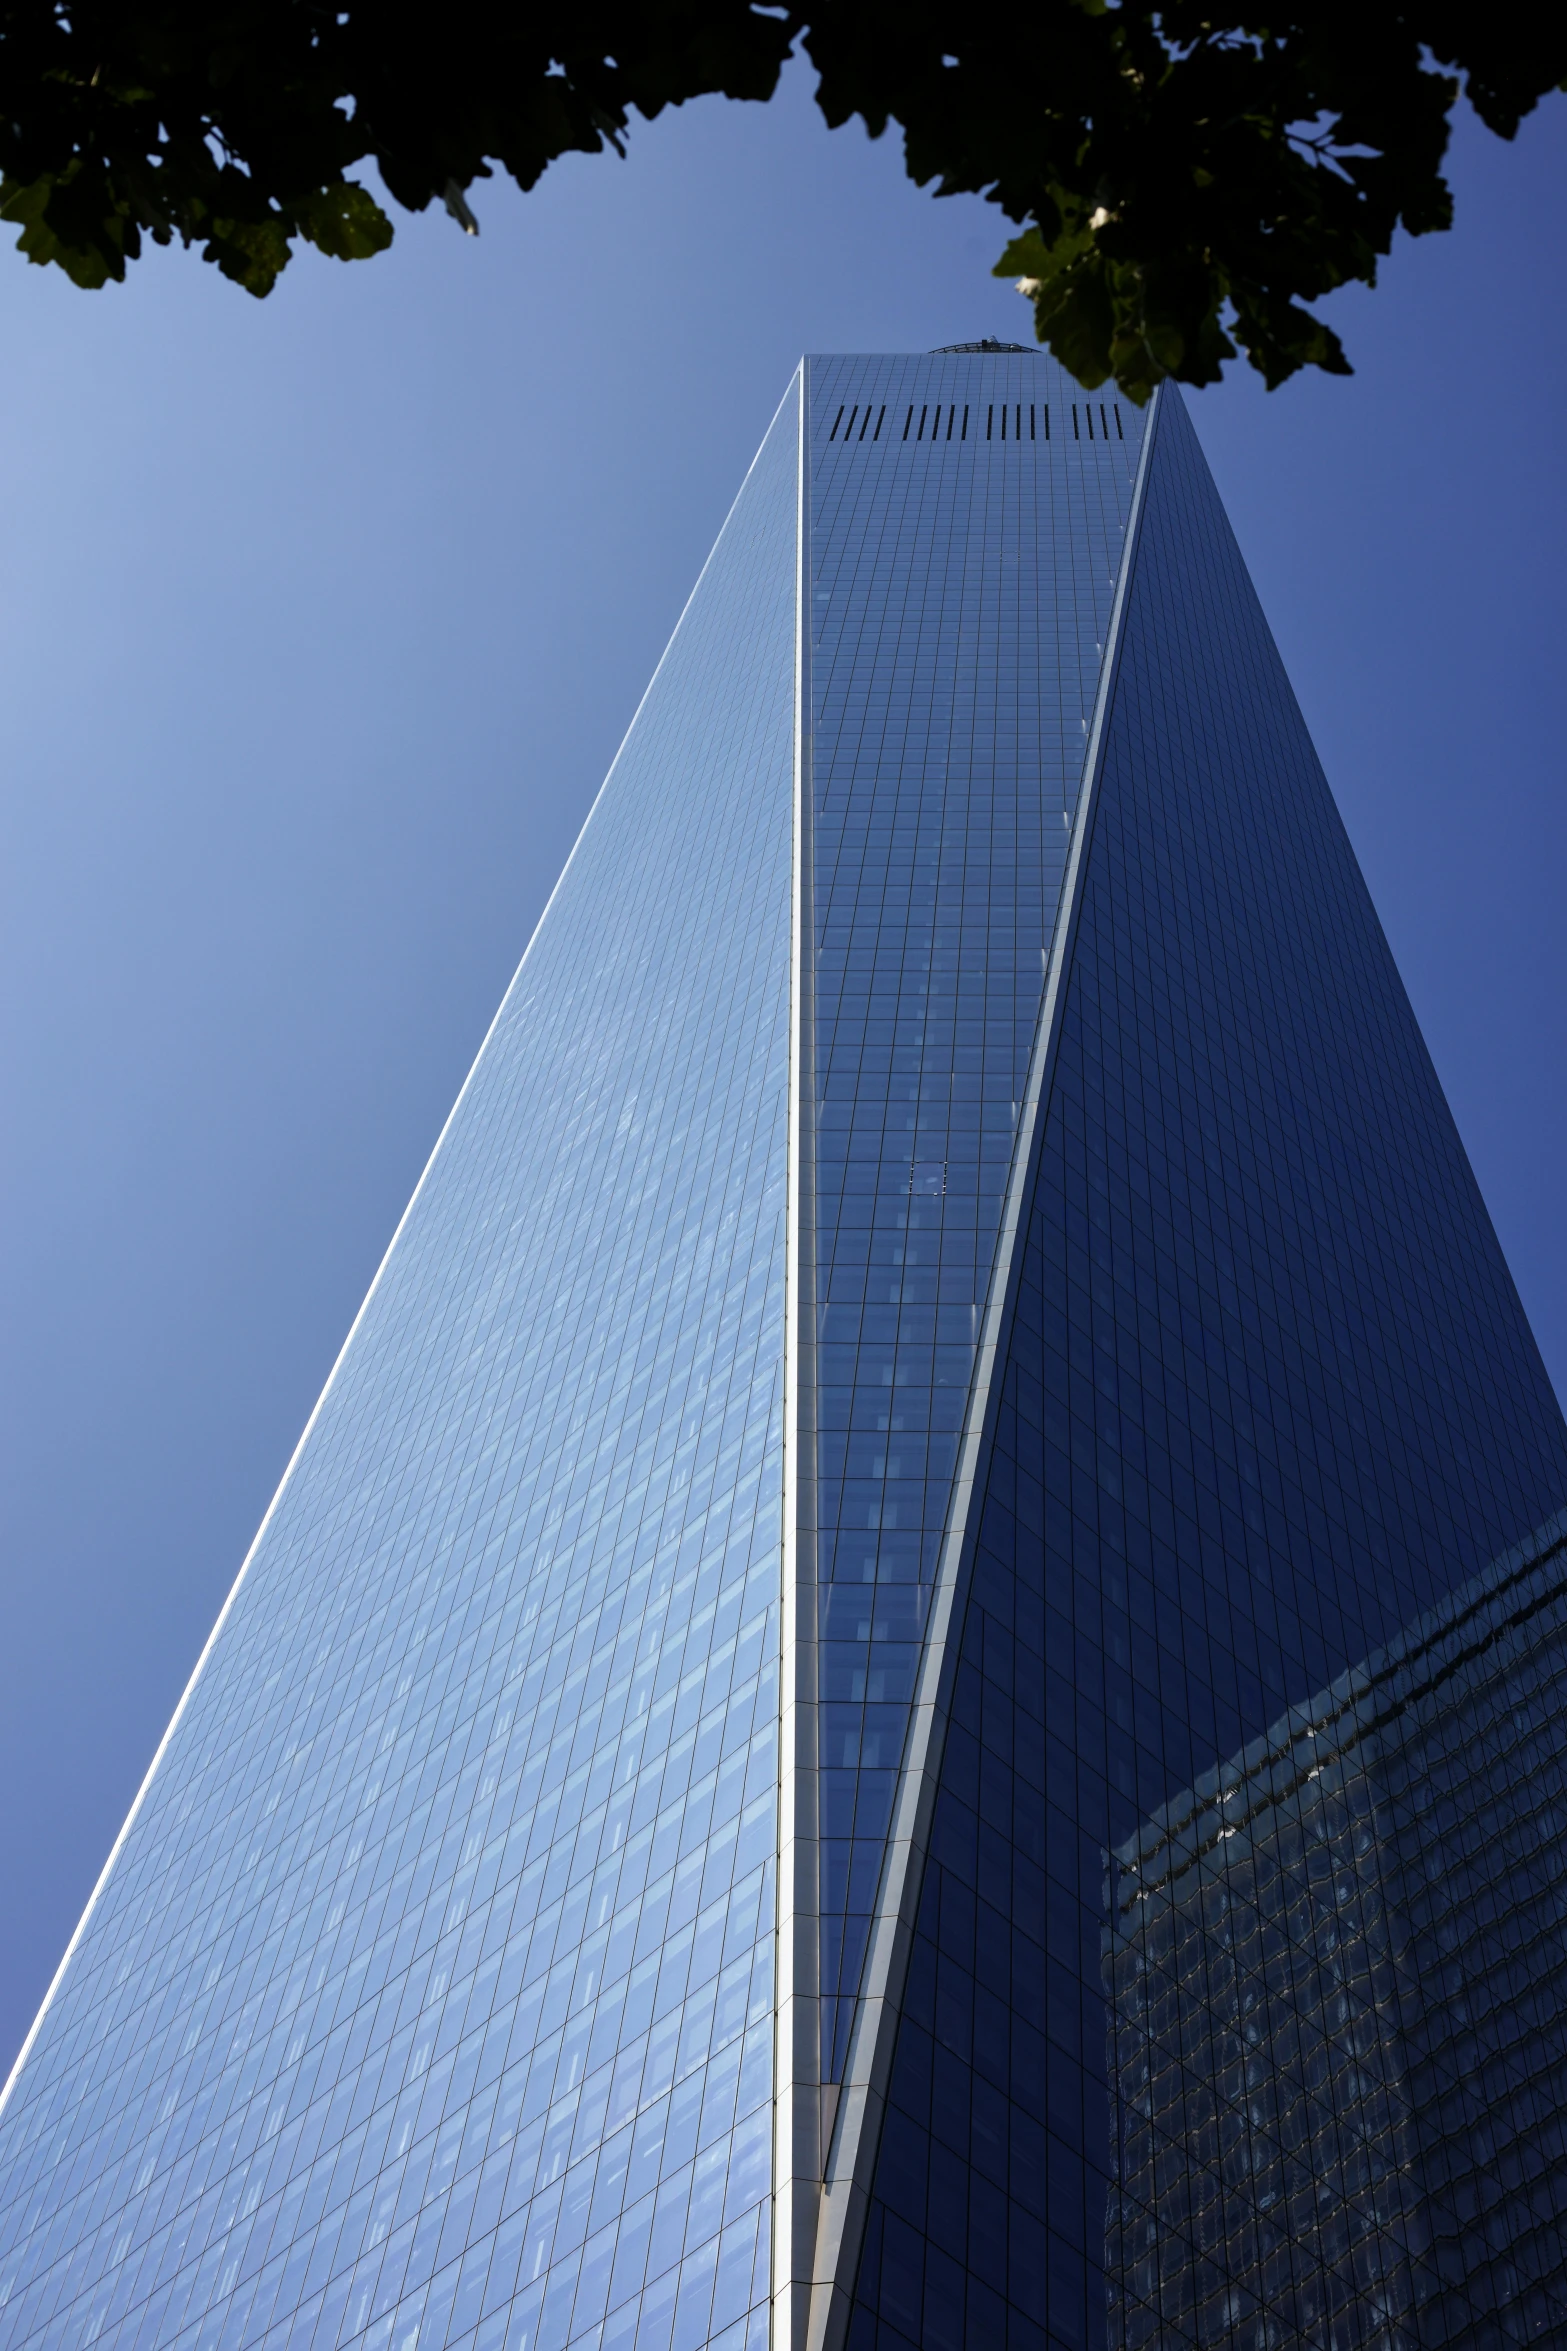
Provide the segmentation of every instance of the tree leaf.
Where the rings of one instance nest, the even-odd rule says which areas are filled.
[[[1567,8],[1499,9],[1492,0],[1288,0],[1284,12],[1185,0],[872,0],[798,0],[779,9],[742,0],[468,0],[420,13],[312,0],[9,0],[0,14],[0,217],[16,225],[21,252],[89,289],[123,277],[147,238],[198,245],[220,273],[259,297],[270,291],[299,241],[346,262],[386,250],[392,222],[354,173],[370,165],[395,203],[415,212],[500,168],[527,190],[560,155],[622,150],[637,121],[707,93],[765,101],[797,44],[818,71],[817,101],[830,126],[858,117],[873,137],[896,125],[917,184],[982,196],[1014,226],[997,271],[1026,285],[1039,337],[1090,388],[1111,378],[1139,402],[1163,375],[1206,384],[1241,350],[1272,386],[1303,366],[1347,370],[1341,343],[1311,307],[1344,283],[1372,284],[1396,234],[1440,231],[1452,217],[1441,161],[1460,94],[1503,137],[1567,74]]]
[[[366,259],[386,250],[393,243],[394,227],[372,195],[356,182],[342,181],[293,202],[288,210],[297,231],[322,252],[341,261]]]

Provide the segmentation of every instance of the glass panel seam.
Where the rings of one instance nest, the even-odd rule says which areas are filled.
[[[819,1945],[817,1808],[815,1531],[814,1020],[813,815],[810,718],[809,361],[802,358],[798,374],[795,709],[788,1179],[784,1385],[785,1457],[780,1641],[778,1963],[775,2056],[774,2210],[772,2262],[773,2342],[783,2351],[803,2342],[821,2163],[819,2076]]]
[[[970,1506],[985,1459],[997,1400],[995,1376],[1005,1361],[1039,1141],[1058,1041],[1128,608],[1162,399],[1156,389],[1144,437],[1086,748],[1083,778],[1013,1160],[957,1470],[953,1482],[930,1621],[903,1758],[853,2031],[824,2171],[806,2340],[807,2351],[844,2351],[880,2138],[939,1771],[970,1553]]]

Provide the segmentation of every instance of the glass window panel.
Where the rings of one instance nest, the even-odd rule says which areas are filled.
[[[792,391],[766,441],[543,920],[321,1405],[0,2121],[0,2341],[10,2346],[459,2346],[511,2351],[645,2333],[669,2301],[683,2347],[766,2310],[753,2250],[769,2204],[778,1624],[799,414]]]

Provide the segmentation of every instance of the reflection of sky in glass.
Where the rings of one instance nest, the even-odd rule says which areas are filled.
[[[812,644],[815,804],[819,1511],[822,1590],[822,1956],[824,2069],[835,2080],[842,2069],[933,1572],[1039,1002],[1143,423],[1134,409],[1085,397],[1043,357],[817,359],[811,366]]]
[[[852,2341],[1105,2348],[1105,2201],[1112,2151],[1102,1959],[1105,1859],[1151,1813],[1567,1501],[1567,1434],[1345,835],[1178,394],[1161,393],[1094,820],[988,1461],[976,1478],[976,1544],[850,2325]],[[1194,2340],[1252,2351],[1261,2320],[1223,2287],[1203,2307]],[[1169,2211],[1197,2212],[1202,2187],[1164,2172]],[[1160,2346],[1182,2339],[1179,2314],[1161,2310]]]
[[[771,2172],[773,1864],[798,420],[791,395],[766,443],[497,1023],[0,2121],[0,2344],[237,2351],[240,2345],[550,2351],[569,2342],[736,2347],[765,2340]]]

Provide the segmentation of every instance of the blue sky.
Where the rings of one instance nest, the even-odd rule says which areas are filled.
[[[441,216],[400,224],[391,256],[349,269],[307,258],[259,305],[187,255],[161,255],[96,297],[0,257],[0,692],[3,696],[0,1396],[0,2052],[10,2061],[604,769],[801,348],[909,350],[990,333],[1023,340],[1028,314],[986,271],[1003,238],[995,213],[913,191],[893,143],[822,130],[801,71],[769,110],[705,103],[634,133],[629,161],[572,159],[530,196],[481,186],[477,243]],[[1567,923],[1567,603],[1561,389],[1567,374],[1567,102],[1554,101],[1511,148],[1469,131],[1455,153],[1458,231],[1397,250],[1380,291],[1334,304],[1359,372],[1266,394],[1242,373],[1193,410],[1559,1390],[1567,1393]]]

